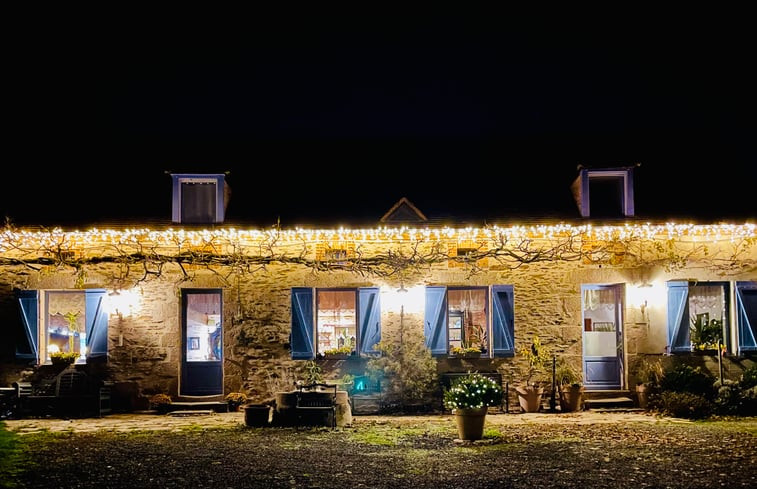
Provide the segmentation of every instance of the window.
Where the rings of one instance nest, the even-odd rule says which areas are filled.
[[[736,305],[737,309],[736,313],[738,337],[738,353],[751,352],[757,351],[757,281],[747,281],[743,282],[736,282]]]
[[[491,287],[456,287],[434,286],[426,287],[426,299],[424,332],[427,345],[434,355],[444,355],[454,353],[457,348],[468,348],[475,347],[488,356],[490,352],[495,356],[512,356],[514,352],[513,333],[514,335],[513,290],[512,285],[496,285]],[[490,300],[492,306],[490,323],[489,316],[489,306]]]
[[[317,290],[316,302],[317,306],[316,319],[317,343],[317,352],[326,354],[336,351],[351,354],[355,353],[357,348],[357,290]]]
[[[378,353],[374,346],[381,340],[379,289],[374,287],[341,289],[317,289],[298,287],[292,289],[292,332],[291,339],[292,359],[312,359],[318,354],[334,353],[338,351],[356,355]]]
[[[172,222],[178,223],[203,224],[221,223],[224,219],[226,186],[224,174],[172,174],[173,193],[172,210]]]
[[[621,168],[581,169],[572,189],[582,217],[598,217],[602,218],[615,217],[634,217],[633,174],[633,167],[623,167]]]
[[[669,349],[671,353],[716,349],[718,342],[728,344],[729,340],[728,310],[729,298],[728,282],[688,282],[674,281],[668,283],[668,341]]]
[[[184,294],[186,298],[184,302],[185,332],[186,343],[185,348],[185,357],[187,362],[203,362],[222,361],[223,356],[222,339],[222,293],[218,291],[185,289]]]
[[[105,291],[98,289],[83,290],[49,291],[25,290],[17,291],[16,295],[19,306],[22,327],[16,342],[16,358],[44,363],[50,363],[50,354],[56,352],[78,352],[77,364],[96,359],[105,359],[107,355],[107,338],[108,316],[104,306]]]

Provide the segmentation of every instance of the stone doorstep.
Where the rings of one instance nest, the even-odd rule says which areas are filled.
[[[623,396],[619,397],[613,397],[590,399],[584,399],[584,409],[630,409],[634,408],[634,401],[628,397]]]
[[[195,410],[184,409],[180,410],[177,410],[166,413],[170,416],[178,417],[187,416],[196,416],[213,415],[215,411],[208,409],[210,410]]]
[[[171,413],[178,411],[197,410],[209,410],[217,412],[228,412],[228,403],[224,401],[176,401],[171,403],[169,409]]]

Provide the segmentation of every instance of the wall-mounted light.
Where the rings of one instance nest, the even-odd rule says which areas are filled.
[[[125,316],[131,316],[138,312],[140,308],[141,298],[138,292],[132,288],[128,290],[114,290],[108,293],[107,298],[108,313],[117,315],[121,320]]]
[[[416,314],[422,312],[425,299],[424,290],[424,286],[417,286],[405,287],[402,282],[399,288],[393,287],[382,287],[381,303],[382,309],[398,313],[402,312],[405,314]]]

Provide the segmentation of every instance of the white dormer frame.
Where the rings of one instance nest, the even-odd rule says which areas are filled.
[[[582,217],[590,217],[590,179],[595,178],[620,177],[623,180],[621,201],[623,209],[623,215],[626,217],[633,217],[635,213],[634,208],[633,173],[633,167],[628,168],[596,169],[590,169],[586,168],[580,169],[578,180],[579,185],[577,199],[579,206],[579,210]]]
[[[185,174],[171,174],[172,180],[173,195],[172,202],[172,222],[177,223],[183,223],[181,212],[182,194],[182,185],[186,183],[198,183],[215,184],[215,219],[212,223],[222,223],[224,219],[225,204],[224,200],[225,180],[225,174]]]

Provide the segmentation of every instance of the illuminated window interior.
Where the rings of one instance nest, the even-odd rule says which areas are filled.
[[[44,323],[42,330],[45,335],[42,343],[45,349],[42,358],[49,362],[51,353],[60,352],[73,352],[78,353],[77,363],[86,361],[86,332],[85,309],[85,295],[83,291],[48,291],[46,295],[46,312],[43,317]]]
[[[186,361],[191,362],[222,361],[222,346],[221,295],[217,293],[193,293],[187,295],[186,316],[187,320],[186,331]]]
[[[344,349],[344,353],[355,353],[357,344],[356,311],[356,290],[317,290],[317,332],[318,352],[323,353],[338,349]]]
[[[477,347],[483,352],[488,351],[486,296],[487,298],[487,288],[474,288],[458,289],[448,288],[448,336],[450,349],[458,347],[466,348]]]

